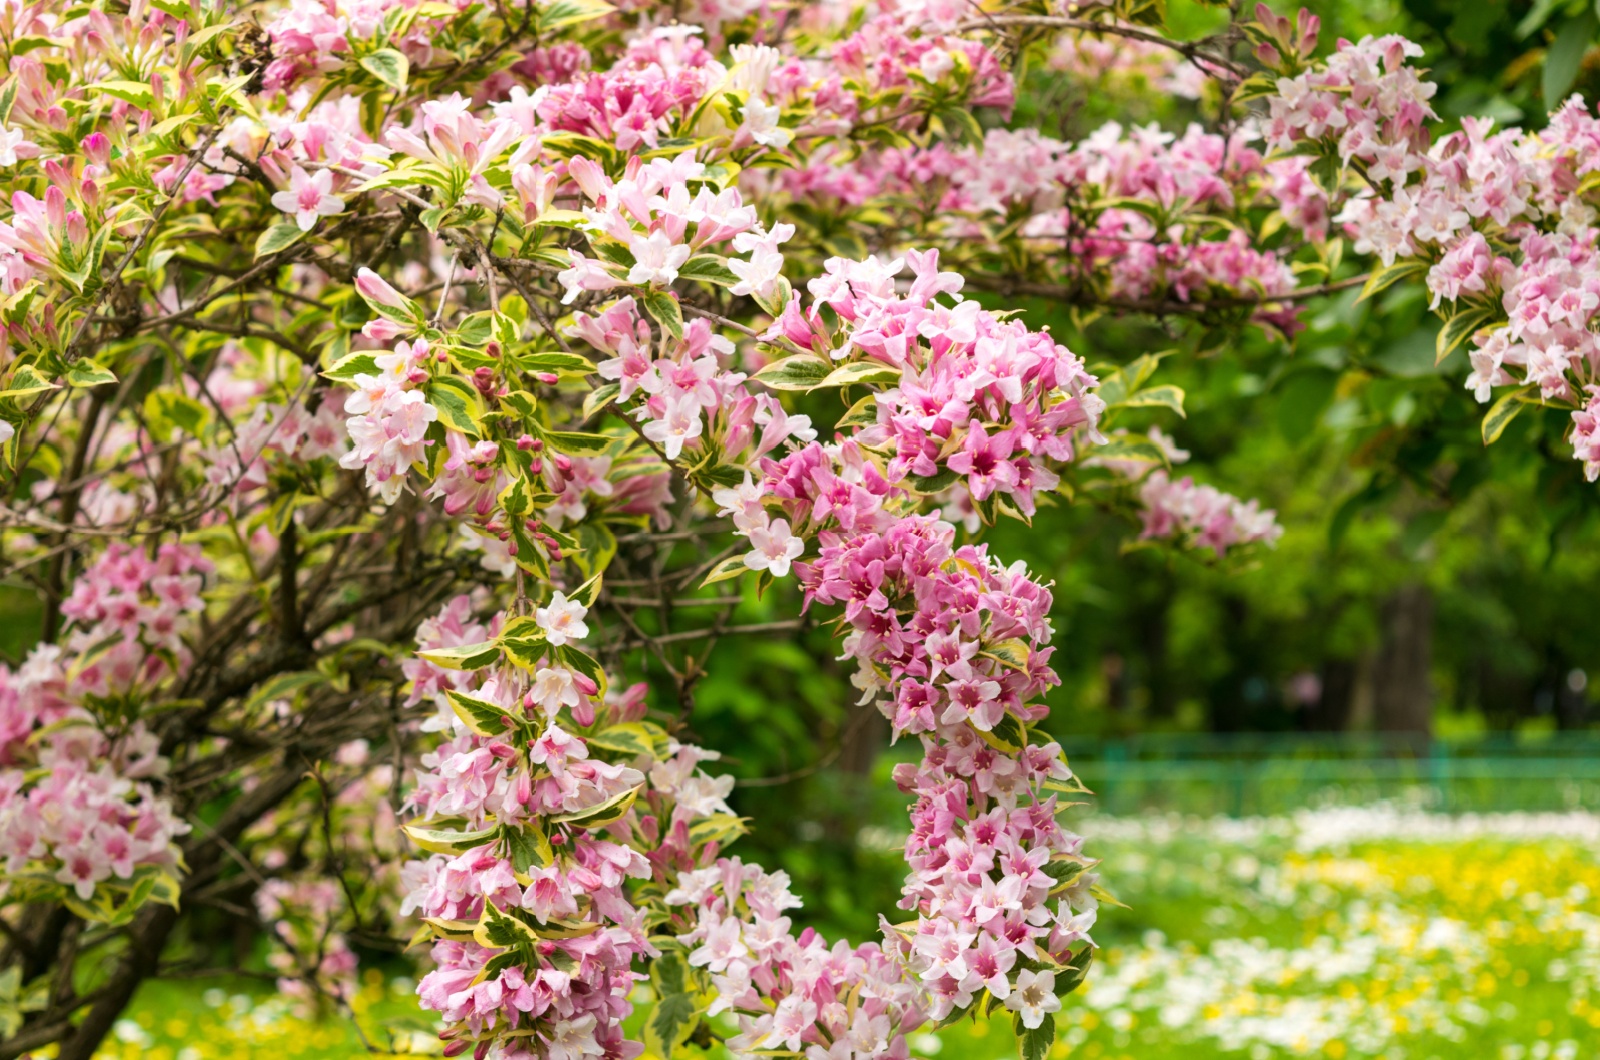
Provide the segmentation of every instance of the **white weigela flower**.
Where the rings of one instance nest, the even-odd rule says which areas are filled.
[[[1012,992],[1005,1002],[1006,1008],[1021,1015],[1024,1027],[1034,1030],[1043,1024],[1045,1014],[1057,1011],[1061,1008],[1060,1000],[1055,994],[1054,973],[1047,971],[1035,972],[1024,970],[1017,975]]]
[[[656,283],[669,284],[678,279],[678,269],[688,260],[692,250],[687,244],[675,244],[664,231],[658,230],[646,237],[636,236],[630,241],[629,247],[635,258],[635,264],[631,267],[627,282],[637,285]]]
[[[564,646],[570,641],[579,641],[588,636],[589,631],[584,619],[588,609],[578,602],[568,599],[561,591],[555,591],[548,606],[536,608],[535,621],[545,633],[548,643],[554,647]]]
[[[273,206],[292,216],[302,232],[310,231],[320,217],[341,214],[345,208],[344,200],[332,195],[332,173],[324,168],[309,176],[302,167],[296,166],[291,170],[289,190],[276,192],[271,199]]]
[[[17,165],[21,159],[37,157],[40,150],[38,146],[28,141],[24,130],[0,127],[0,167],[7,168]]]
[[[743,120],[740,131],[748,134],[756,143],[777,148],[786,147],[792,141],[793,133],[779,124],[781,108],[752,97],[744,105]]]
[[[774,577],[783,578],[789,573],[791,562],[804,551],[804,541],[791,533],[790,527],[786,520],[776,519],[766,526],[753,528],[748,537],[755,549],[744,557],[745,565],[754,571],[769,570]]]

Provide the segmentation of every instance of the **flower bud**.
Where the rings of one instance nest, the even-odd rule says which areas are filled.
[[[81,147],[90,163],[99,166],[108,166],[111,159],[111,143],[108,137],[102,132],[95,132],[81,141]]]
[[[369,268],[362,267],[358,272],[355,282],[356,289],[366,301],[398,309],[410,311],[409,301],[387,282]]]
[[[406,332],[398,324],[380,317],[366,323],[361,329],[361,333],[368,338],[387,344]],[[441,353],[441,359],[445,356]]]

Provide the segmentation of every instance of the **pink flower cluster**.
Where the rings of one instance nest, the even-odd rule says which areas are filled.
[[[1149,473],[1140,487],[1140,498],[1143,505],[1143,539],[1180,539],[1198,548],[1210,548],[1219,558],[1230,548],[1257,542],[1272,544],[1282,535],[1283,529],[1277,522],[1273,511],[1261,509],[1255,500],[1245,501],[1206,485],[1197,484],[1188,476],[1174,481],[1166,471],[1158,469]]]
[[[1051,491],[1060,481],[1049,465],[1072,462],[1080,433],[1097,440],[1096,424],[1105,405],[1091,391],[1098,384],[1077,356],[1043,332],[1032,332],[1018,321],[1006,321],[969,300],[948,306],[935,299],[960,292],[962,276],[938,270],[938,251],[929,250],[890,261],[829,259],[823,275],[807,283],[814,302],[808,311],[793,299],[767,335],[853,365],[881,365],[898,375],[898,384],[874,395],[876,423],[856,433],[861,445],[890,447],[894,455],[880,473],[889,485],[949,476],[963,480],[976,503],[999,497],[1024,515],[1034,514],[1036,491]],[[842,335],[832,334],[821,312],[826,305],[843,325]],[[903,295],[894,280],[909,263],[914,278]]]
[[[1056,824],[1054,796],[1044,796],[1045,785],[1072,779],[1058,745],[1033,746],[1024,727],[1047,711],[1031,702],[1057,680],[1048,666],[1050,594],[1020,567],[1001,568],[978,546],[955,547],[953,528],[926,515],[898,519],[882,532],[821,533],[821,557],[801,570],[808,601],[842,605],[851,630],[844,649],[860,663],[855,680],[868,698],[878,699],[896,734],[923,734],[924,760],[896,768],[900,788],[917,796],[906,852],[910,868],[901,905],[919,918],[889,939],[903,938],[910,968],[930,991],[930,1015],[937,1020],[971,1004],[979,990],[1007,1002],[1023,959],[1064,965],[1093,924],[1093,907],[1047,906],[1057,882],[1045,869],[1057,856],[1075,857],[1081,842]]]
[[[265,72],[265,85],[269,90],[289,88],[302,80],[339,70],[342,57],[352,52],[352,41],[363,45],[385,28],[385,16],[395,9],[416,6],[406,0],[292,0],[264,27],[272,43],[272,60]],[[413,64],[426,65],[432,53],[432,39],[443,26],[437,17],[424,16],[413,19],[403,37],[389,39]]]
[[[1593,479],[1587,395],[1600,380],[1600,339],[1594,331],[1600,306],[1600,230],[1595,207],[1581,190],[1584,179],[1599,169],[1600,123],[1576,97],[1557,109],[1545,131],[1534,135],[1513,129],[1494,132],[1488,119],[1463,118],[1461,129],[1430,145],[1428,102],[1436,88],[1406,62],[1422,50],[1399,37],[1342,42],[1326,63],[1279,82],[1270,134],[1275,146],[1311,145],[1335,151],[1343,164],[1359,168],[1368,181],[1336,215],[1360,252],[1376,254],[1387,267],[1399,259],[1422,258],[1434,306],[1451,302],[1456,312],[1479,312],[1468,355],[1472,368],[1464,383],[1480,402],[1489,401],[1496,386],[1535,385],[1542,400],[1573,409],[1573,453]]]
[[[60,611],[74,625],[65,647],[80,658],[73,664],[72,694],[105,696],[131,694],[187,667],[188,651],[185,641],[194,617],[205,608],[200,592],[212,566],[197,546],[170,543],[159,546],[154,555],[122,542],[112,542],[78,578]]]
[[[431,441],[426,436],[429,425],[438,419],[438,411],[417,386],[428,381],[429,344],[425,338],[412,343],[400,341],[392,352],[378,355],[375,359],[378,375],[358,374],[355,379],[356,390],[345,399],[344,410],[350,416],[345,425],[354,446],[341,457],[341,467],[365,470],[368,487],[376,489],[385,502],[393,502],[404,488],[408,470],[415,463],[423,461]],[[363,269],[371,285],[386,284]]]
[[[638,155],[631,158],[621,180],[613,181],[598,166],[581,156],[567,163],[568,174],[578,185],[588,203],[584,211],[593,237],[613,242],[626,249],[630,263],[592,259],[569,249],[572,267],[558,275],[566,293],[563,301],[570,304],[582,291],[602,291],[623,286],[666,286],[676,281],[692,256],[709,251],[719,244],[733,242],[735,250],[752,254],[750,261],[738,261],[735,271],[744,281],[743,295],[771,289],[782,259],[768,266],[761,257],[776,254],[776,245],[792,233],[792,227],[766,234],[753,207],[745,205],[736,187],[718,192],[706,185],[706,168],[691,151],[671,159],[659,158],[643,164]],[[702,183],[697,192],[690,192],[689,182]]]
[[[1049,68],[1061,71],[1086,84],[1097,94],[1109,91],[1124,94],[1133,100],[1155,94],[1188,99],[1201,99],[1206,78],[1205,71],[1170,48],[1110,33],[1094,35],[1069,31],[1061,35],[1047,57]]]
[[[1125,129],[1113,121],[1075,145],[1028,130],[989,129],[981,146],[953,149],[940,143],[927,148],[868,152],[845,166],[826,154],[778,179],[790,195],[828,195],[858,204],[887,195],[908,197],[937,207],[938,228],[966,239],[983,239],[985,219],[1014,224],[1025,238],[1058,247],[1065,240],[1070,249],[1065,280],[1116,301],[1203,303],[1208,295],[1221,294],[1267,301],[1255,319],[1291,334],[1298,326],[1293,309],[1270,304],[1271,297],[1291,294],[1299,284],[1281,254],[1255,246],[1243,233],[1201,224],[1195,215],[1232,212],[1237,206],[1263,203],[1266,190],[1306,228],[1327,224],[1327,199],[1304,177],[1304,159],[1264,161],[1245,129],[1228,139],[1193,126],[1177,137],[1154,126]]]
[[[794,936],[786,911],[802,904],[790,891],[785,873],[768,873],[737,858],[722,858],[713,865],[683,873],[664,898],[668,907],[682,907],[695,918],[695,927],[679,937],[690,948],[689,965],[708,970],[717,995],[707,1014],[734,1013],[740,1032],[726,1043],[736,1054],[776,1049],[826,1060],[872,1060],[909,1055],[905,1036],[924,1022],[919,989],[906,980],[900,959],[872,942],[853,948],[841,940],[830,947],[812,928]]]
[[[321,403],[316,412],[311,412],[299,401],[288,404],[261,402],[255,403],[247,419],[237,424],[231,438],[213,446],[207,454],[207,478],[214,484],[238,496],[269,485],[271,467],[279,461],[307,462],[324,457],[341,458],[348,448],[345,417],[331,398]]]
[[[1017,96],[1014,80],[992,51],[980,42],[934,33],[919,33],[916,18],[890,15],[869,21],[855,33],[832,48],[831,65],[835,73],[818,90],[817,107],[850,121],[881,120],[887,116],[875,110],[863,114],[855,98],[834,96],[830,89],[843,82],[854,82],[866,86],[868,98],[910,87],[914,81],[946,90],[969,106],[995,108],[1008,118]]]
[[[154,558],[130,546],[114,542],[79,579],[61,612],[74,623],[66,648],[41,644],[15,673],[0,664],[0,850],[10,876],[40,874],[72,889],[78,899],[88,902],[106,881],[130,882],[140,871],[172,872],[179,864],[174,840],[189,830],[150,783],[167,770],[155,737],[139,724],[103,730],[90,709],[91,697],[138,696],[188,662],[184,636],[202,604],[198,593],[208,564],[192,546],[164,545]]]
[[[525,102],[537,120],[537,130],[530,120],[525,131],[571,132],[598,139],[630,153],[640,148],[654,149],[726,73],[696,33],[683,27],[662,27],[631,42],[626,54],[611,70],[579,74],[570,81],[541,85]],[[513,92],[513,106],[520,97]]]
[[[502,668],[486,676],[407,663],[415,698],[450,687],[503,710],[518,725],[488,736],[452,711],[448,740],[423,758],[409,802],[422,820],[445,819],[507,831],[533,827],[548,838],[550,855],[519,868],[500,841],[492,838],[454,855],[435,854],[406,868],[409,895],[401,911],[471,928],[484,915],[516,918],[540,936],[534,962],[466,938],[446,937],[434,945],[435,968],[418,987],[424,1004],[455,1026],[447,1052],[500,1035],[502,1057],[633,1055],[622,1034],[638,958],[658,956],[628,891],[628,880],[662,878],[694,863],[698,853],[687,829],[696,819],[730,812],[724,800],[732,778],[709,778],[697,765],[716,756],[672,741],[660,760],[611,761],[594,755],[576,728],[637,721],[643,714],[642,685],[615,699],[602,699],[594,681],[560,663],[552,650],[531,672]],[[459,597],[418,633],[424,652],[491,634],[472,620],[469,600]],[[586,635],[585,608],[558,592],[532,617],[548,643],[560,648]],[[641,801],[607,826],[584,828],[584,814],[634,794]],[[516,733],[534,734],[524,744]]]
[[[137,770],[140,765],[150,768],[165,761],[155,758],[155,737],[140,730],[114,745],[90,729],[70,739],[52,741],[52,746],[40,754],[35,768],[44,775],[30,780],[28,771],[18,768],[0,769],[0,848],[4,853],[6,874],[15,878],[44,877],[71,889],[76,898],[86,902],[95,897],[97,887],[112,880],[128,883],[142,870],[175,871],[179,864],[175,839],[189,831],[189,825],[173,816],[170,805]],[[0,672],[0,703],[27,690],[14,688],[12,674]],[[119,771],[116,758],[130,754],[139,756],[123,766],[135,772]]]
[[[628,879],[651,877],[650,862],[631,844],[616,842],[577,826],[555,826],[544,819],[553,812],[590,808],[644,784],[644,775],[631,767],[590,759],[584,741],[552,723],[531,746],[514,748],[506,742],[463,731],[423,758],[411,804],[423,813],[468,817],[480,825],[492,809],[507,830],[542,822],[554,850],[549,861],[518,870],[499,842],[491,840],[456,855],[436,854],[407,866],[403,875],[409,893],[400,911],[464,926],[468,937],[486,909],[526,926],[517,930],[543,934],[530,964],[514,950],[488,947],[465,936],[442,938],[433,945],[435,968],[418,985],[422,1003],[452,1025],[452,1045],[503,1035],[500,1055],[511,1058],[557,1055],[628,1056],[620,1022],[630,1013],[635,959],[657,955],[625,890]],[[494,696],[493,677],[474,696]]]

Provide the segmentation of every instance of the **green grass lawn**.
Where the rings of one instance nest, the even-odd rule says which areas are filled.
[[[1133,908],[1102,910],[1101,955],[1086,988],[1066,1003],[1053,1056],[1106,1060],[1177,1060],[1378,1057],[1400,1060],[1586,1060],[1600,1053],[1600,817],[1511,817],[1485,822],[1372,811],[1345,811],[1248,821],[1102,818],[1083,822],[1113,890]],[[101,1054],[108,1060],[269,1060],[358,1056],[368,1053],[350,1019],[307,1019],[298,1003],[252,984],[152,983]],[[355,1007],[368,1041],[423,1052],[436,1047],[411,999],[411,983],[372,971]],[[913,1052],[946,1060],[986,1060],[1014,1054],[1008,1023],[975,1023],[912,1037]]]

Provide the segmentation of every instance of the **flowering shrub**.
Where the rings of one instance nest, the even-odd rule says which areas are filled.
[[[1272,512],[1169,471],[1186,457],[1166,435],[1121,423],[1136,409],[1183,414],[1184,392],[1152,381],[1160,353],[1091,366],[1047,330],[970,292],[1053,295],[1086,311],[1174,316],[1293,335],[1300,301],[1343,287],[1392,283],[1397,256],[1439,252],[1427,283],[1447,301],[1527,288],[1502,341],[1483,332],[1471,386],[1494,387],[1516,366],[1550,399],[1578,403],[1588,379],[1583,115],[1563,110],[1538,175],[1508,178],[1476,125],[1425,156],[1428,92],[1399,41],[1362,42],[1308,66],[1315,26],[1257,16],[1258,56],[1169,42],[1121,3],[1072,17],[1025,11],[969,21],[962,5],[678,6],[574,0],[492,9],[443,3],[282,3],[252,23],[224,4],[157,2],[121,9],[44,4],[11,10],[0,149],[12,210],[0,227],[0,429],[8,501],[0,525],[8,570],[37,576],[43,639],[18,669],[0,669],[0,812],[9,962],[30,1004],[4,1056],[58,1042],[61,1058],[90,1057],[142,979],[163,974],[182,918],[249,907],[270,930],[271,964],[295,997],[349,1008],[362,950],[430,943],[418,998],[440,1019],[443,1054],[560,1059],[670,1054],[688,1042],[827,1060],[906,1056],[906,1034],[977,1011],[1009,1010],[1029,1060],[1049,1050],[1061,999],[1087,976],[1102,888],[1058,798],[1084,790],[1040,724],[1054,675],[1049,585],[979,541],[985,527],[1079,499],[1121,514],[1145,537],[1220,561],[1278,537]],[[687,721],[696,669],[678,670],[666,646],[741,633],[717,585],[740,578],[760,593],[791,582],[805,612],[834,619],[863,701],[923,751],[894,775],[912,803],[901,911],[858,946],[795,930],[788,879],[725,852],[748,825]],[[1106,127],[1077,145],[1006,125],[1019,91],[1008,63],[1022,51],[1060,48],[1064,36],[1170,49],[1228,91],[1227,132]],[[640,650],[658,657],[678,682],[678,710],[637,682]],[[1384,271],[1341,276],[1340,225]],[[675,598],[719,610],[710,623],[666,630]],[[645,981],[652,1001],[639,1043],[623,1031]],[[1334,155],[1366,190],[1321,173]],[[1281,81],[1246,80],[1248,61],[1279,69]]]

